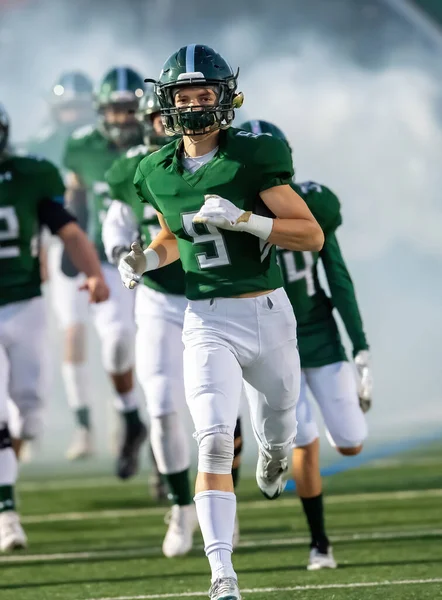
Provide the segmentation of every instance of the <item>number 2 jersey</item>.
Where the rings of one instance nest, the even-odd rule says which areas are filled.
[[[51,210],[51,202],[63,203],[64,186],[58,170],[50,162],[33,157],[11,155],[0,158],[0,306],[10,303],[29,299],[41,295],[41,286],[39,253],[40,231],[42,225],[46,224],[45,211]],[[60,223],[61,225],[73,220],[66,216]]]
[[[324,231],[325,242],[321,252],[294,252],[278,248],[278,259],[284,279],[284,286],[293,307],[297,320],[298,342],[302,368],[318,367],[347,359],[333,314],[333,308],[337,309],[342,319],[353,345],[354,354],[368,347],[352,281],[342,256],[335,232],[342,222],[339,200],[329,189],[314,182],[291,185],[304,200]],[[331,293],[330,299],[320,284],[318,273],[319,258],[322,261]]]
[[[121,157],[115,161],[111,168],[106,174],[106,180],[109,186],[109,194],[112,199],[118,200],[130,206],[138,224],[140,236],[143,246],[148,246],[160,231],[160,227],[156,211],[150,204],[141,203],[133,183],[134,177],[139,163],[149,154],[149,150],[144,144],[132,148]],[[185,289],[184,273],[180,259],[168,266],[148,272],[143,277],[144,284],[153,289],[165,294],[185,295]]]
[[[227,199],[243,210],[258,213],[265,208],[260,197],[260,192],[279,185],[290,184],[293,174],[291,154],[286,142],[264,135],[260,136],[232,128],[220,132],[218,152],[210,161],[193,173],[186,171],[181,162],[181,140],[174,141],[141,161],[136,172],[134,183],[140,198],[154,207],[164,216],[168,226],[177,238],[181,261],[185,272],[186,296],[192,300],[217,297],[230,297],[282,287],[282,277],[276,261],[276,249],[252,234],[221,230],[209,225],[193,223],[193,218],[204,203],[204,194],[217,194]]]

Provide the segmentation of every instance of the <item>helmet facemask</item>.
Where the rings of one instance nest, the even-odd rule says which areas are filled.
[[[135,115],[144,92],[144,86],[142,78],[132,69],[128,67],[114,67],[106,74],[96,90],[94,106],[98,113],[99,117],[98,127],[103,136],[118,147],[124,149],[141,143],[142,139],[141,126]]]
[[[107,104],[99,107],[99,126],[102,133],[106,138],[118,147],[128,148],[141,142],[142,135],[142,129],[140,124],[135,117],[135,113],[139,102],[137,101]],[[126,117],[122,120],[117,115],[123,115]],[[115,116],[110,117],[111,113]]]

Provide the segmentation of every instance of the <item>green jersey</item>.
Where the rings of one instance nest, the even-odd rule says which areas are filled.
[[[291,182],[293,171],[291,155],[286,143],[266,135],[259,136],[240,130],[231,128],[220,132],[218,152],[210,161],[193,173],[186,171],[181,164],[181,141],[177,140],[142,160],[138,167],[134,182],[141,200],[149,203],[163,215],[170,229],[177,238],[181,261],[185,272],[186,296],[190,299],[200,299],[216,297],[230,297],[282,287],[281,273],[276,261],[276,251],[271,245],[250,234],[223,230],[209,225],[193,223],[193,218],[203,205],[205,194],[217,194],[229,200],[241,209],[258,213],[265,208],[259,194],[266,189]]]
[[[30,157],[10,155],[0,160],[0,305],[29,299],[41,295],[40,283],[39,240],[40,227],[39,210],[43,200],[52,199],[63,203],[64,186],[59,173],[55,166],[45,160]]]
[[[294,252],[278,248],[278,258],[284,278],[284,286],[294,309],[298,325],[298,342],[302,368],[318,367],[347,359],[333,314],[333,308],[337,308],[352,342],[355,355],[360,350],[368,348],[351,278],[345,264],[334,232],[342,222],[339,200],[329,189],[314,182],[299,184],[293,184],[293,188],[305,201],[324,231],[325,241],[323,248],[320,252]],[[322,261],[331,293],[330,299],[320,284],[318,274],[318,259]]]
[[[137,194],[133,181],[138,166],[142,159],[149,155],[149,149],[143,145],[132,147],[124,156],[116,160],[106,175],[106,180],[109,185],[110,197],[125,203],[130,206],[139,225],[140,236],[143,245],[148,246],[160,231],[160,227],[156,211],[150,204],[142,204]],[[180,260],[165,267],[148,272],[143,279],[145,285],[164,294],[171,294],[184,295],[185,291],[184,273]]]
[[[96,247],[101,260],[107,261],[101,237],[102,224],[111,202],[109,194],[109,187],[105,179],[105,174],[117,158],[123,154],[124,150],[118,148],[106,139],[98,129],[90,125],[77,130],[68,140],[65,151],[63,163],[65,168],[79,176],[88,193],[88,213],[89,217],[88,232]]]

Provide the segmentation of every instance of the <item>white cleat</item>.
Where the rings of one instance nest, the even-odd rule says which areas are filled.
[[[238,515],[237,514],[235,518],[234,533],[233,531],[232,546],[234,550],[237,546],[238,546],[240,538],[240,532]]]
[[[94,454],[94,450],[91,431],[84,427],[78,427],[74,433],[72,441],[66,453],[66,458],[72,461],[89,458]]]
[[[259,451],[256,472],[256,479],[258,486],[265,497],[269,499],[277,499],[285,489],[287,482],[285,478],[288,470],[288,461],[287,457],[280,459],[273,459],[266,454],[260,449]]]
[[[315,570],[319,570],[324,568],[333,569],[337,568],[337,564],[333,556],[332,548],[330,546],[326,554],[319,553],[318,548],[312,548],[310,552],[309,561],[307,566],[307,570],[311,571]]]
[[[6,511],[0,514],[0,549],[3,553],[17,549],[23,549],[27,547],[27,537],[21,525],[18,514],[14,511]]]
[[[209,592],[209,596],[211,600],[241,600],[241,595],[239,590],[238,583],[236,579],[232,577],[224,577],[216,580],[211,586]]]
[[[169,527],[162,545],[162,550],[164,555],[169,558],[186,555],[192,549],[193,545],[193,534],[198,525],[195,504],[185,506],[174,505],[170,511],[169,522]]]

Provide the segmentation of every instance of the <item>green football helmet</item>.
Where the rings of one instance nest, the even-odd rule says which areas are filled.
[[[247,131],[253,133],[257,135],[268,135],[280,139],[284,141],[289,145],[289,143],[284,133],[275,125],[269,122],[262,120],[252,120],[245,122],[239,126],[239,129]]]
[[[226,129],[230,127],[234,118],[234,109],[241,107],[244,95],[236,93],[239,68],[235,75],[230,66],[224,58],[210,47],[204,45],[192,44],[181,48],[170,57],[164,65],[158,81],[152,80],[144,80],[154,83],[156,93],[161,109],[161,113],[165,130],[168,135],[184,134],[201,135],[207,132],[207,128],[218,129]],[[216,91],[218,102],[216,106],[176,107],[174,98],[177,91],[184,87],[210,87]]]
[[[0,105],[0,155],[2,155],[5,150],[7,146],[9,134],[9,118],[7,113],[5,109],[1,103]]]
[[[70,120],[80,122],[89,122],[94,119],[93,108],[93,84],[91,79],[86,75],[81,72],[75,71],[63,73],[52,86],[49,98],[49,102],[52,114],[57,122],[63,122]]]
[[[128,147],[140,143],[142,136],[141,127],[135,116],[140,100],[144,93],[144,83],[142,77],[130,67],[114,67],[106,74],[100,84],[95,94],[95,107],[99,115],[99,126],[102,134],[117,145]],[[124,113],[127,118],[123,121],[115,121],[109,117],[109,111]]]
[[[157,147],[162,147],[171,141],[170,137],[166,135],[163,124],[161,123],[154,124],[155,118],[161,114],[161,108],[157,97],[152,88],[145,91],[145,92],[139,103],[138,109],[136,113],[136,117],[142,126],[143,132],[143,140],[145,145],[150,148]],[[162,132],[158,132],[158,124],[162,130]]]

